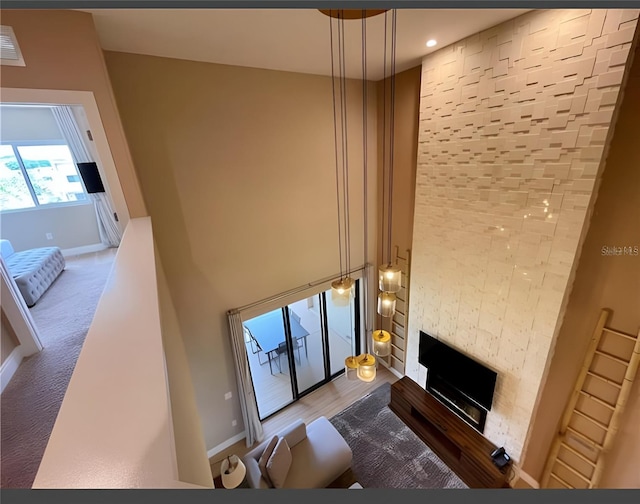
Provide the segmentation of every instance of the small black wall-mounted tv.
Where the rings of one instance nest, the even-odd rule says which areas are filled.
[[[98,169],[96,162],[84,162],[82,163],[77,163],[78,169],[84,183],[86,189],[89,194],[105,192],[104,188]]]
[[[419,353],[418,362],[426,367],[429,373],[433,373],[450,386],[471,399],[487,411],[491,409],[496,381],[497,373],[475,360],[424,332],[420,330]]]

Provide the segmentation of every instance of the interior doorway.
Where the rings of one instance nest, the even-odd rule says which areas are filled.
[[[65,106],[73,111],[78,128],[89,137],[89,141],[83,142],[91,156],[95,160],[99,174],[104,183],[105,198],[115,213],[117,230],[122,234],[128,223],[130,216],[94,96],[92,92],[82,91],[1,88],[3,106],[39,107],[48,107]],[[17,146],[4,142],[4,149],[10,149],[16,158],[17,174],[23,177],[23,197],[32,201],[33,208],[43,203],[42,208],[53,208],[57,203],[37,193],[34,188],[49,184],[44,192],[50,199],[56,188],[51,174],[45,173],[47,166],[33,168],[25,165],[33,162],[34,155],[45,164],[51,165],[59,162],[60,152],[50,150],[54,148],[60,150],[61,146],[45,141],[50,159],[43,159],[42,145]],[[77,200],[79,196],[88,196],[75,189],[82,184],[76,178],[78,174],[65,172],[63,193]],[[20,223],[14,223],[16,214],[5,217],[4,211],[0,216],[6,225],[15,224],[16,229],[20,229]],[[38,222],[38,207],[22,213],[31,221]],[[34,339],[30,348],[40,348],[37,323],[34,327]],[[89,248],[78,247],[72,251],[77,254],[94,251]],[[76,202],[65,201],[71,210]],[[31,248],[26,241],[20,249]],[[25,303],[22,312],[29,313]],[[41,230],[42,237],[49,234]],[[89,207],[90,213],[95,211]]]
[[[28,307],[9,270],[3,276],[3,311],[19,341],[2,366],[2,464],[2,487],[28,488],[32,484],[88,330],[92,320],[117,249],[104,247],[99,251],[66,249],[66,267],[32,308]],[[59,143],[48,141],[55,139],[40,138],[40,143],[29,144],[3,142],[5,153],[14,157],[5,161],[16,164],[9,167],[13,175],[22,177],[24,201],[33,203],[30,209],[14,208],[13,212],[22,212],[26,218],[38,223],[38,212],[78,210],[84,207],[85,217],[97,219],[97,205],[73,166],[81,160],[62,151]],[[92,92],[1,88],[2,106],[30,107],[34,110],[59,109],[72,112],[76,123],[76,134],[90,136],[85,143],[91,159],[96,163],[104,188],[104,194],[117,216],[116,227],[121,236],[129,221],[130,216],[94,96]],[[16,253],[30,247],[26,243],[16,244]],[[4,294],[9,291],[8,284],[13,287],[11,301]],[[20,197],[12,202],[19,207]],[[105,243],[98,236],[97,245]],[[40,229],[42,239],[46,229]]]

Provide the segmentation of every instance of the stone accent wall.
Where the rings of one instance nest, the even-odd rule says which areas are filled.
[[[596,181],[638,18],[638,10],[536,10],[425,56],[422,66],[418,159],[412,254],[412,292],[409,310],[407,374],[424,387],[424,369],[417,362],[419,330],[427,331],[499,372],[493,407],[488,416],[484,434],[518,460],[522,452],[548,356],[562,316],[564,300]]]

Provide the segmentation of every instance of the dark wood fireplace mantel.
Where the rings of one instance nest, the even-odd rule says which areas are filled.
[[[406,376],[391,385],[391,399],[389,408],[413,430],[435,453],[445,463],[471,488],[508,488],[507,478],[509,471],[508,467],[501,470],[494,465],[490,455],[497,447],[411,379]]]

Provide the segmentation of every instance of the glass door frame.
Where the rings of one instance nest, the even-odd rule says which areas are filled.
[[[331,375],[330,349],[329,330],[326,305],[327,301],[327,290],[317,294],[321,297],[322,315],[322,325],[323,345],[325,372],[325,381],[321,384],[325,384],[345,373],[344,362],[340,370]],[[354,318],[352,327],[355,345],[355,349],[351,349],[355,352],[351,355],[359,355],[361,346],[361,330],[362,330],[360,313],[361,309],[360,302],[360,297],[361,279],[355,280],[354,295]],[[313,388],[313,390],[317,389],[318,387]]]
[[[292,399],[281,407],[264,417],[260,417],[261,422],[265,421],[282,410],[335,379],[346,372],[343,365],[337,373],[331,374],[329,331],[326,305],[327,301],[327,290],[323,290],[311,296],[303,297],[263,313],[280,309],[282,313],[285,336],[285,341],[287,348],[287,358],[292,395]],[[318,296],[319,306],[324,371],[325,375],[323,379],[300,393],[297,380],[294,350],[291,332],[289,305],[294,302]],[[362,322],[361,311],[361,291],[364,278],[355,279],[353,304],[354,308],[354,317],[353,326],[355,346],[354,355],[358,355],[361,347]],[[249,366],[252,386],[258,412],[259,410],[253,377]]]

